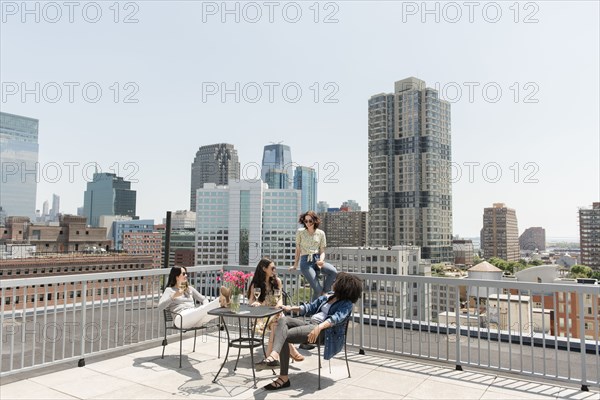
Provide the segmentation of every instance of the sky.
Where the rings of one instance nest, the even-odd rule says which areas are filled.
[[[318,198],[334,207],[351,198],[368,210],[368,100],[374,94],[394,92],[394,82],[412,76],[423,80],[451,104],[453,233],[465,237],[478,237],[484,209],[499,201],[516,210],[520,233],[530,226],[544,226],[547,237],[578,238],[578,208],[600,201],[599,50],[599,5],[598,1],[472,2],[341,1],[333,2],[247,2],[155,1],[39,2],[1,1],[0,50],[1,111],[39,119],[39,161],[38,208],[55,193],[61,197],[61,212],[75,213],[95,169],[115,173],[133,182],[139,217],[161,223],[167,211],[189,209],[190,167],[199,146],[224,142],[234,144],[240,158],[242,178],[256,179],[264,145],[281,142],[291,147],[293,163],[314,167],[318,174]]]

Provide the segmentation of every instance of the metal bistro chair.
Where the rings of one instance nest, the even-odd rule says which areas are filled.
[[[183,334],[189,331],[194,331],[194,341],[193,352],[195,352],[197,330],[207,329],[215,324],[209,324],[211,323],[197,327],[193,327],[185,329],[178,328],[174,324],[173,318],[173,314],[179,315],[183,321],[183,317],[178,313],[172,312],[164,308],[163,312],[164,320],[165,334],[164,338],[162,342],[162,346],[163,346],[161,359],[164,359],[165,348],[168,343],[167,339],[168,331],[169,330],[179,331],[180,350],[179,359],[179,368],[183,367],[182,366],[182,346]],[[220,359],[220,331],[219,329],[218,352],[218,356]]]
[[[321,370],[322,366],[321,361],[321,347],[324,343],[326,330],[322,330],[317,340],[318,358],[318,390],[321,390]],[[348,372],[348,378],[351,378],[350,370],[348,361],[347,352],[347,334],[349,323],[351,318],[349,315],[342,323],[345,325],[344,330],[344,352],[345,360]],[[332,329],[331,327],[327,329]]]

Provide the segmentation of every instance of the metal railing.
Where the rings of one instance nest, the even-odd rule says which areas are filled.
[[[534,284],[517,282],[368,274],[356,274],[364,280],[364,298],[357,303],[348,336],[348,344],[362,349],[452,363],[459,369],[468,366],[577,383],[584,388],[600,384],[599,317],[600,285]],[[81,366],[86,356],[131,347],[146,342],[156,341],[164,336],[162,319],[156,308],[169,269],[147,270],[0,280],[2,307],[0,315],[0,376],[69,360],[79,360]],[[188,266],[189,281],[202,293],[211,297],[217,296],[222,270],[254,271],[254,267],[224,266]],[[295,303],[310,300],[310,289],[305,287],[298,271],[278,271],[285,289]]]

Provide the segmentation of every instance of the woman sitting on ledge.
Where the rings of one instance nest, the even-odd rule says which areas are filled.
[[[338,274],[333,286],[333,292],[320,297],[310,303],[292,307],[288,306],[281,306],[284,311],[298,311],[302,315],[311,316],[310,322],[306,323],[302,320],[284,316],[279,319],[274,336],[273,350],[268,357],[256,365],[257,371],[280,366],[280,375],[275,381],[263,388],[267,390],[276,390],[290,386],[290,381],[288,377],[289,359],[289,343],[300,343],[304,342],[315,343],[321,331],[325,330],[325,340],[324,359],[329,360],[343,348],[345,339],[343,322],[351,315],[354,303],[361,297],[363,285],[361,279],[354,275],[342,272]]]
[[[219,298],[216,299],[211,302],[194,288],[188,285],[187,278],[187,271],[185,267],[176,267],[171,268],[166,287],[159,301],[158,308],[160,310],[167,308],[173,315],[174,324],[177,328],[184,329],[201,326],[211,320],[218,317],[207,315],[208,311],[219,308]],[[199,301],[202,305],[199,307],[195,307],[195,301]]]

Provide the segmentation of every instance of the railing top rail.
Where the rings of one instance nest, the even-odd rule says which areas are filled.
[[[484,280],[480,279],[458,278],[429,277],[410,275],[401,276],[384,274],[356,273],[362,279],[387,281],[392,282],[412,282],[452,286],[456,287],[461,286],[472,287],[529,290],[536,292],[570,292],[600,295],[600,285],[563,283],[537,283],[527,282]],[[28,286],[61,283],[69,283],[119,278],[156,276],[168,274],[170,268],[121,271],[112,271],[93,273],[83,273],[67,275],[15,278],[0,280],[0,289],[18,286]],[[236,269],[253,272],[256,267],[250,266],[222,265],[198,265],[187,268],[188,272],[215,272],[226,270]],[[280,274],[298,275],[299,271],[282,270]]]

